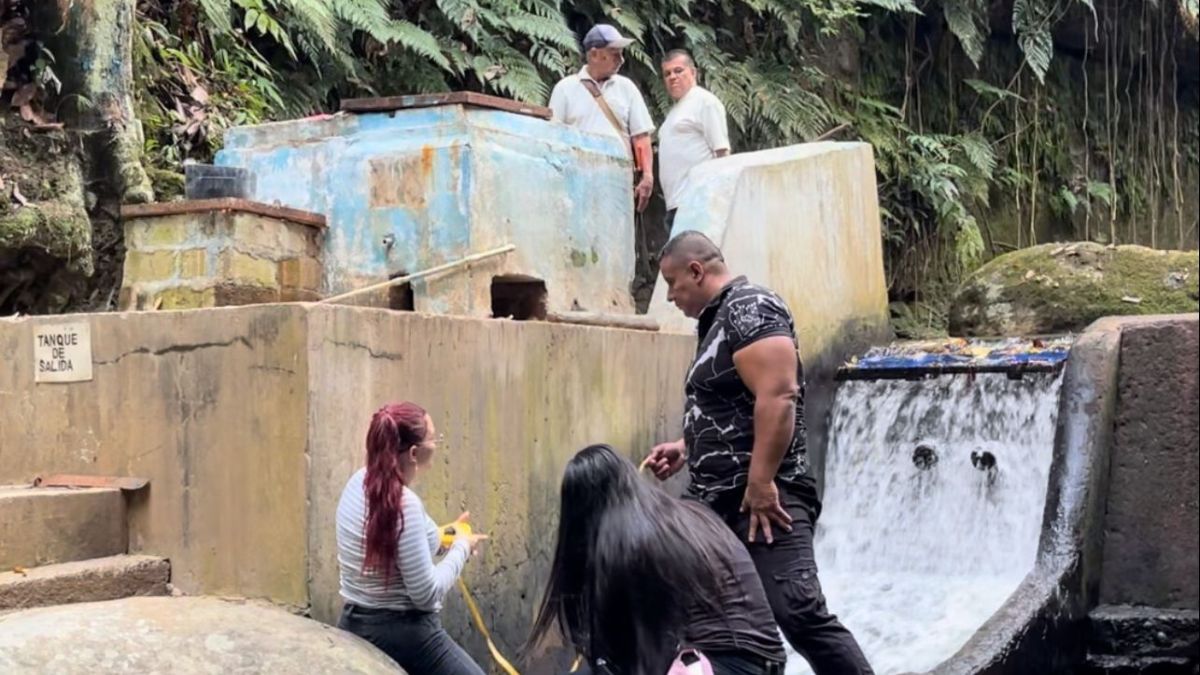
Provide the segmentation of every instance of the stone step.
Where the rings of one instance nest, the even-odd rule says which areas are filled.
[[[0,486],[0,570],[10,570],[16,567],[28,568],[50,564],[110,556],[127,552],[128,542],[125,498],[117,488],[91,488],[81,489],[16,486]]]
[[[1196,610],[1169,609],[1121,605],[1101,605],[1089,613],[1089,654],[1100,656],[1109,655],[1125,657],[1180,658],[1197,658],[1200,654],[1200,613]]]
[[[160,557],[138,555],[117,555],[108,557],[62,563],[30,568],[22,572],[0,571],[0,612],[52,605],[103,601],[136,596],[161,596],[169,594],[170,562]]]
[[[1182,657],[1113,656],[1109,655],[1088,655],[1086,668],[1081,671],[1075,671],[1075,675],[1193,675],[1196,671],[1196,660]]]

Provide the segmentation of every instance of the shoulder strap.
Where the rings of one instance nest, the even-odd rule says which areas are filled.
[[[581,84],[589,91],[611,125],[617,130],[619,135],[624,136],[628,135],[623,124],[619,120],[614,113],[604,97],[597,83],[591,80],[580,78]]]

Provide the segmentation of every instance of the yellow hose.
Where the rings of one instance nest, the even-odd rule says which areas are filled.
[[[485,624],[479,609],[465,582],[459,577],[458,584],[477,628],[484,637],[493,658],[503,671],[509,675],[519,675],[519,673],[501,653],[495,644],[488,629]]]

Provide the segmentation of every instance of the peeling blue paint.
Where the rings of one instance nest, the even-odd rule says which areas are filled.
[[[248,168],[256,173],[256,200],[324,214],[329,222],[324,252],[325,292],[337,292],[400,272],[414,272],[510,242],[518,247],[494,273],[530,275],[546,280],[551,310],[578,306],[597,311],[633,311],[628,288],[634,272],[633,216],[630,165],[625,147],[608,136],[583,133],[561,124],[503,111],[452,106],[290,121],[228,130],[217,164]],[[446,297],[426,297],[423,308],[480,314],[479,303]],[[594,263],[577,268],[569,256],[572,250],[595,252]],[[458,288],[459,296],[478,297],[478,288]],[[462,284],[481,283],[464,274]],[[382,243],[389,234],[394,242],[390,249]]]

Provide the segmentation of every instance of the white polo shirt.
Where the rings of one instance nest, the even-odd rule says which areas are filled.
[[[716,156],[717,151],[730,149],[725,107],[717,97],[707,90],[696,84],[673,106],[659,131],[659,176],[668,210],[677,208],[679,199],[685,186],[688,172],[695,166]]]
[[[554,119],[589,132],[620,136],[609,121],[593,96],[581,82],[586,80],[596,81],[587,73],[586,65],[579,73],[565,77],[555,85],[548,104]],[[630,136],[652,133],[655,128],[642,94],[631,80],[621,75],[614,75],[604,82],[597,82],[602,94],[618,120],[622,122],[626,130],[624,141],[628,150]]]

